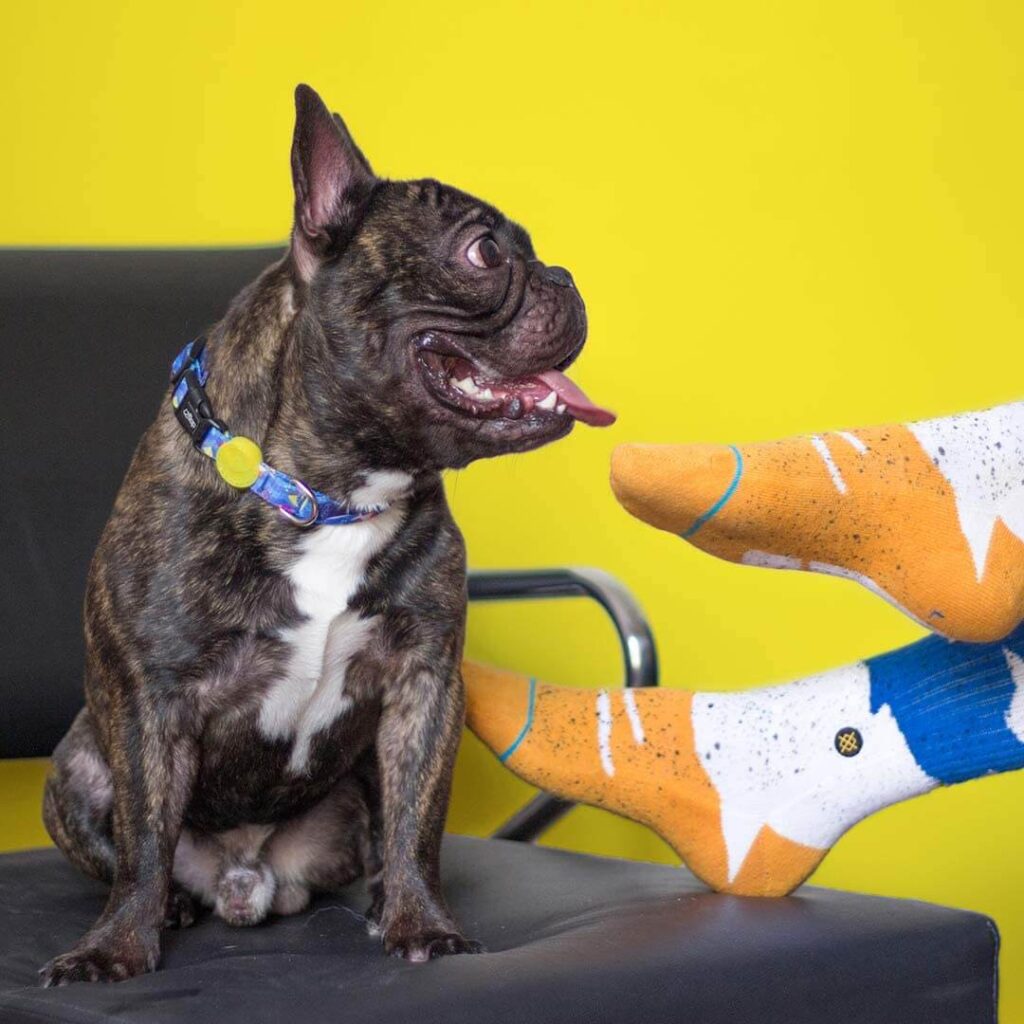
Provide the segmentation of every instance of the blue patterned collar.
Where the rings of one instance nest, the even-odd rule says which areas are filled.
[[[204,388],[209,376],[204,337],[188,343],[175,358],[171,371],[171,401],[176,417],[198,451],[213,460],[222,478],[237,489],[249,491],[276,509],[294,525],[304,528],[320,525],[348,525],[371,519],[387,509],[387,505],[355,506],[340,502],[310,487],[302,481],[266,464],[256,443],[240,435],[232,435],[225,424],[215,417]]]

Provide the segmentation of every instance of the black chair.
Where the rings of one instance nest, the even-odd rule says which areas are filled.
[[[49,957],[68,948],[94,920],[104,903],[104,887],[79,875],[52,849],[0,856],[0,1022],[246,1022],[522,1022],[528,1024],[811,1022],[938,1024],[995,1020],[998,935],[984,916],[912,902],[807,889],[785,900],[755,900],[713,895],[683,869],[588,857],[528,844],[570,805],[540,795],[488,840],[449,836],[444,857],[445,888],[460,922],[490,950],[483,956],[449,958],[422,966],[386,959],[364,931],[361,894],[317,901],[307,913],[249,930],[233,930],[211,916],[182,933],[168,933],[161,970],[124,983],[39,990],[35,971]],[[168,364],[183,342],[218,317],[235,291],[278,255],[273,249],[176,251],[0,251],[0,477],[0,610],[0,755],[18,757],[48,755],[79,707],[81,686],[80,604],[86,566],[137,438],[163,399]],[[654,685],[658,677],[653,639],[636,604],[617,582],[594,569],[472,574],[469,590],[474,601],[589,595],[606,608],[622,640],[628,685]]]

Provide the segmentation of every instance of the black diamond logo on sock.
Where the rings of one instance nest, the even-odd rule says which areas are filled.
[[[853,757],[861,751],[863,744],[862,734],[854,727],[844,727],[837,732],[834,742],[835,747],[839,754],[845,757]]]

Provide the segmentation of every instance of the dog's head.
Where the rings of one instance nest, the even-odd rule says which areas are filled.
[[[377,435],[422,465],[457,467],[481,457],[534,448],[569,433],[575,420],[607,426],[615,416],[593,404],[563,372],[579,354],[586,337],[586,310],[568,271],[538,261],[527,233],[488,204],[436,181],[391,182],[376,177],[339,117],[330,113],[313,89],[299,85],[292,163],[296,202],[291,257],[305,307],[323,331],[329,360],[318,386],[317,417],[327,430],[342,404],[349,429],[355,414],[376,425]]]

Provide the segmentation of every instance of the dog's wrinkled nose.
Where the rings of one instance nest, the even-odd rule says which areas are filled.
[[[544,278],[551,283],[563,287],[574,287],[573,279],[569,271],[564,268],[557,266],[548,266],[543,273]]]

